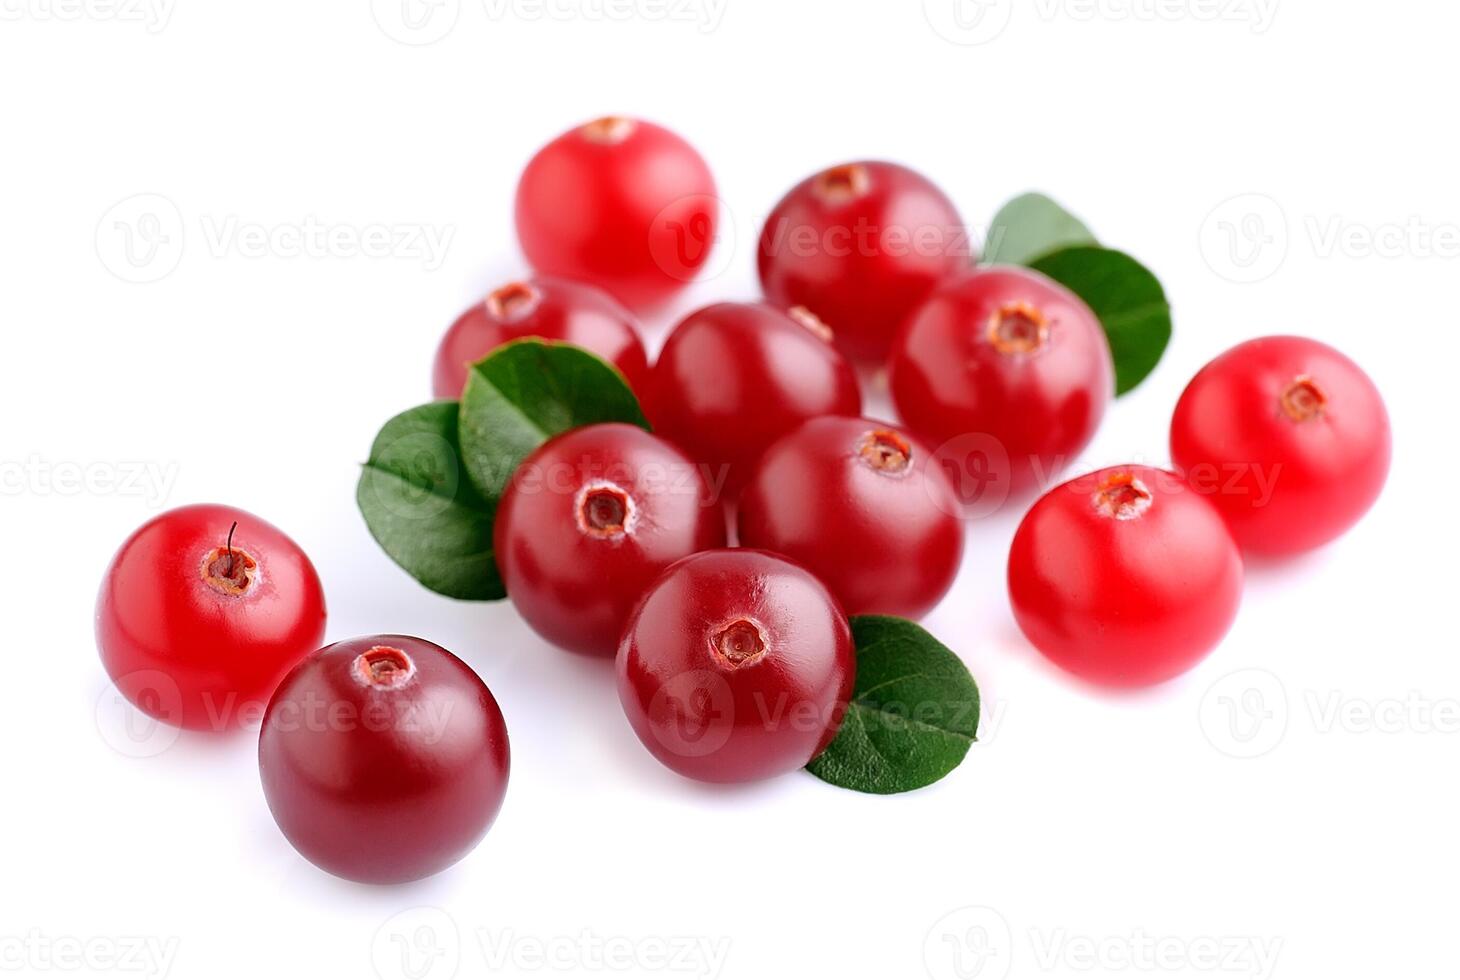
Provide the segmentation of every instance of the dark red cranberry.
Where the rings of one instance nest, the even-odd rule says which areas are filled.
[[[648,406],[657,432],[682,447],[693,459],[710,467],[712,479],[725,474],[727,495],[736,493],[763,451],[776,440],[809,419],[828,414],[859,415],[861,398],[854,370],[824,338],[824,326],[801,310],[791,315],[764,304],[722,303],[699,310],[682,321],[671,333],[652,371]]]
[[[510,283],[497,289],[462,314],[447,331],[437,351],[433,373],[433,392],[438,399],[459,399],[468,377],[469,367],[505,343],[530,337],[565,342],[590,351],[617,367],[634,390],[641,391],[648,371],[647,358],[635,317],[607,292],[587,284],[538,276],[532,280]]]
[[[617,660],[619,694],[629,721],[645,746],[668,767],[688,777],[713,782],[740,782],[767,778],[803,767],[824,749],[837,732],[851,693],[856,668],[848,621],[834,598],[814,575],[782,558],[749,549],[706,551],[671,566],[644,596],[625,629]]]
[[[426,877],[447,868],[469,853],[485,834],[498,813],[507,788],[510,760],[506,726],[492,693],[468,666],[438,645],[410,636],[380,635],[347,640],[323,648],[297,666],[284,680],[269,704],[260,736],[259,767],[266,799],[278,825],[293,846],[314,865],[343,878],[366,883],[398,883]]]
[[[907,433],[881,423],[856,418],[826,417],[810,421],[777,442],[765,453],[741,496],[738,514],[740,544],[786,555],[819,576],[850,615],[874,613],[919,618],[932,608],[950,588],[958,571],[964,544],[960,504],[951,483],[925,446]]]
[[[890,364],[891,392],[903,422],[934,446],[941,460],[955,468],[960,493],[970,503],[997,503],[1031,488],[1045,489],[1092,439],[1114,390],[1113,362],[1104,331],[1095,314],[1071,291],[1035,271],[1010,267],[998,267],[974,272],[940,286],[910,317],[895,343]]]
[[[515,472],[497,512],[495,528],[496,559],[510,598],[529,625],[552,643],[574,652],[613,656],[629,613],[648,585],[670,564],[694,552],[725,545],[725,518],[697,466],[673,446],[633,425],[602,424],[569,431],[538,448]]]
[[[975,260],[963,222],[950,200],[923,175],[893,163],[864,161],[832,167],[801,182],[776,205],[760,235],[758,268],[767,299],[781,307],[805,306],[830,326],[840,348],[855,359],[882,360],[902,322],[940,281],[972,266]]]

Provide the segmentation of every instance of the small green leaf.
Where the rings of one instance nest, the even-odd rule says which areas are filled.
[[[619,372],[604,360],[571,345],[526,339],[503,346],[472,367],[461,403],[460,440],[465,467],[475,486],[489,501],[497,501],[521,460],[551,437],[573,428],[604,422],[622,422],[650,428],[635,396]]]
[[[806,767],[825,782],[866,793],[891,794],[913,790],[935,783],[961,764],[976,736],[980,706],[978,687],[960,659],[914,622],[891,617],[862,615],[851,620],[858,667],[853,696],[840,730],[826,750]]]
[[[1096,244],[1096,238],[1083,223],[1051,199],[1039,193],[1027,193],[1010,201],[998,212],[990,226],[982,258],[984,263],[1029,265],[1032,261],[1057,250],[1074,245]]]
[[[429,589],[454,598],[484,600],[504,598],[505,592],[496,567],[492,547],[493,507],[478,494],[464,475],[458,441],[458,403],[436,402],[412,409],[391,419],[377,436],[357,487],[357,501],[371,534],[391,558]]]
[[[1081,297],[1097,316],[1105,329],[1114,359],[1117,395],[1125,394],[1147,377],[1159,362],[1170,340],[1172,329],[1171,309],[1161,285],[1154,275],[1136,260],[1121,252],[1094,246],[1076,246],[1059,250],[1029,263],[1030,267],[1051,277]]]

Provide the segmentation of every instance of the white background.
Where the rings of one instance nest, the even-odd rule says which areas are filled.
[[[637,976],[954,978],[1065,975],[1343,977],[1454,975],[1460,678],[1453,635],[1457,240],[1453,48],[1460,18],[1447,4],[1116,0],[967,5],[944,2],[684,0],[578,0],[447,0],[417,33],[403,26],[399,3],[0,0],[0,400],[0,607],[4,608],[3,803],[0,807],[0,970],[44,976],[83,955],[105,975],[125,976],[139,936],[169,953],[170,977],[439,977],[531,973],[545,953],[567,972]],[[648,325],[655,346],[676,314],[711,300],[755,297],[751,242],[760,219],[790,184],[823,165],[868,155],[910,162],[943,185],[975,226],[1019,191],[1046,189],[1160,274],[1176,308],[1176,338],[1155,376],[1112,408],[1086,463],[1165,462],[1168,414],[1189,375],[1235,341],[1269,332],[1304,332],[1339,346],[1373,374],[1392,409],[1397,457],[1383,502],[1348,538],[1304,560],[1250,569],[1242,616],[1226,643],[1190,675],[1142,697],[1096,695],[1047,668],[1016,631],[1001,582],[1016,512],[977,522],[957,588],[926,623],[967,661],[987,698],[983,741],[942,785],[900,798],[861,797],[799,774],[736,790],[693,786],[657,765],[627,728],[609,667],[550,650],[507,607],[454,603],[419,588],[371,542],[352,501],[357,468],[381,422],[429,396],[429,361],[440,333],[460,309],[521,268],[509,219],[515,176],[537,146],[568,126],[610,111],[641,115],[677,128],[710,160],[735,225],[709,278]],[[274,827],[259,789],[252,740],[161,735],[136,759],[91,639],[92,600],[107,558],[130,530],[166,506],[225,501],[272,519],[307,547],[327,584],[331,639],[390,630],[426,635],[468,659],[497,694],[509,721],[515,766],[505,811],[481,847],[451,871],[406,888],[367,888],[332,879],[296,856]],[[287,241],[249,253],[242,228],[295,231],[311,223],[349,230],[423,228],[450,238],[443,254],[302,254]],[[125,228],[158,250],[139,267],[122,251]]]

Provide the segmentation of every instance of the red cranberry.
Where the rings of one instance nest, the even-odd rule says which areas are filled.
[[[741,497],[738,515],[740,544],[783,554],[819,576],[850,614],[882,614],[918,618],[930,610],[952,586],[964,547],[958,497],[946,475],[919,441],[894,427],[858,418],[826,417],[808,422],[767,449]]]
[[[260,737],[259,767],[267,803],[285,837],[305,858],[329,873],[364,883],[399,883],[429,876],[458,862],[482,839],[501,807],[509,777],[509,742],[502,715],[490,691],[468,666],[438,645],[410,636],[384,635],[352,639],[323,648],[297,666],[285,679],[269,703]]]
[[[579,127],[555,139],[536,154],[523,173],[516,194],[516,225],[520,243],[531,265],[542,273],[595,283],[634,307],[657,303],[677,291],[693,279],[708,258],[715,239],[718,208],[712,176],[703,159],[687,142],[668,130],[640,120],[609,116]]]
[[[1055,664],[1093,683],[1132,688],[1159,683],[1189,670],[1220,642],[1236,617],[1244,575],[1239,552],[1217,510],[1173,473],[1138,465],[1100,470],[1056,488],[1040,499],[1021,523],[1012,544],[1008,570],[1010,596],[1016,619],[1028,639]]]
[[[773,442],[808,419],[828,414],[859,415],[861,399],[854,370],[825,340],[820,323],[802,310],[790,315],[763,304],[724,303],[700,309],[681,322],[670,335],[651,373],[648,406],[657,432],[681,446],[692,458],[711,467],[712,478],[725,476],[727,494],[734,495],[763,451]]]
[[[1171,456],[1190,482],[1222,512],[1239,544],[1251,552],[1273,556],[1290,555],[1320,546],[1342,535],[1374,505],[1386,481],[1391,457],[1391,429],[1383,399],[1369,377],[1347,357],[1321,342],[1281,335],[1246,342],[1221,355],[1195,376],[1176,406],[1171,429]]]
[[[852,690],[855,666],[849,623],[833,597],[812,574],[786,560],[760,551],[736,549],[704,552],[672,565],[644,596],[625,629],[617,658],[618,689],[627,717],[644,745],[664,764],[684,776],[712,782],[741,782],[766,778],[802,768],[824,749],[836,733]]]
[[[574,652],[613,656],[627,617],[647,586],[670,564],[694,552],[725,545],[726,528],[723,511],[714,501],[699,469],[673,446],[633,425],[603,424],[573,430],[551,440],[527,458],[513,476],[497,512],[495,528],[496,559],[509,596],[530,626],[554,644]]]
[[[761,232],[758,265],[762,285],[769,300],[782,307],[805,306],[833,328],[839,347],[857,359],[884,358],[900,324],[940,281],[971,266],[974,257],[963,222],[950,200],[925,177],[905,167],[885,162],[857,162],[829,168],[796,185],[776,206]]]
[[[262,707],[283,675],[322,641],[326,619],[323,589],[313,565],[298,545],[276,527],[244,511],[220,505],[194,505],[167,512],[142,525],[122,546],[105,572],[96,609],[96,635],[104,666],[120,692],[141,710],[160,720],[189,729],[219,731],[248,721],[247,714]]]
[[[490,293],[484,302],[472,306],[455,321],[443,338],[436,354],[433,376],[433,392],[438,399],[458,399],[465,387],[470,367],[503,344],[529,337],[569,343],[587,350],[614,364],[635,391],[642,391],[648,368],[647,358],[634,316],[609,294],[591,285],[539,276],[529,281],[509,283]]]
[[[939,287],[911,316],[894,345],[890,369],[891,392],[902,419],[961,469],[960,492],[969,502],[998,503],[1037,484],[1047,488],[1050,478],[1090,443],[1114,390],[1113,364],[1106,336],[1095,314],[1072,292],[1034,271],[1000,266],[972,273]]]

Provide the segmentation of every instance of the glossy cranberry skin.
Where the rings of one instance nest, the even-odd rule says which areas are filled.
[[[979,479],[959,480],[961,494],[969,501],[996,503],[1034,487],[1048,489],[1049,478],[1085,448],[1095,433],[1114,390],[1113,362],[1105,334],[1095,314],[1073,293],[1037,272],[1011,267],[995,267],[965,275],[938,288],[909,318],[894,346],[890,364],[891,393],[904,422],[953,461],[964,441],[982,457],[967,468],[981,470]]]
[[[946,594],[959,570],[964,538],[960,504],[952,484],[921,441],[887,424],[856,418],[826,417],[809,421],[777,442],[764,454],[739,500],[739,544],[782,554],[806,567],[824,582],[849,615],[881,614],[920,619]]]
[[[1009,557],[1008,580],[1013,613],[1027,638],[1053,662],[1089,682],[1116,687],[1140,687],[1162,682],[1189,670],[1222,640],[1236,617],[1242,588],[1243,570],[1240,554],[1217,510],[1172,472],[1141,466],[1124,466],[1097,471],[1059,486],[1037,501],[1017,530]]]
[[[658,303],[687,285],[705,264],[715,240],[718,209],[714,182],[707,164],[688,142],[666,129],[641,120],[609,116],[568,131],[541,149],[527,165],[517,188],[515,209],[517,233],[527,260],[541,273],[594,283],[635,308]]]
[[[706,551],[671,566],[647,592],[624,631],[617,658],[618,692],[630,723],[645,746],[670,769],[696,780],[725,783],[763,779],[802,768],[824,749],[836,733],[852,691],[855,663],[849,623],[836,601],[814,575],[780,557],[748,549]]]
[[[635,391],[642,391],[649,366],[635,317],[608,293],[591,285],[539,276],[531,280],[506,284],[463,313],[450,327],[437,350],[433,373],[433,393],[439,399],[458,399],[466,384],[470,366],[505,344],[525,337],[565,342],[587,350],[614,364]]]
[[[668,337],[651,374],[648,407],[657,432],[680,446],[694,459],[709,466],[712,481],[724,476],[726,496],[734,496],[766,447],[804,422],[822,415],[859,415],[862,402],[857,379],[849,363],[826,340],[814,318],[797,318],[765,304],[723,303],[703,308],[684,319]]]
[[[511,758],[505,722],[492,693],[470,667],[439,645],[407,635],[376,635],[335,643],[312,654],[287,676],[268,705],[259,741],[260,776],[269,807],[283,834],[306,859],[329,873],[361,883],[384,884],[411,881],[443,871],[469,853],[486,833],[500,809],[507,786]]]
[[[1390,423],[1382,397],[1369,377],[1349,358],[1327,345],[1301,337],[1277,336],[1248,341],[1224,353],[1199,372],[1180,398],[1171,423],[1171,452],[1178,469],[1221,510],[1240,546],[1254,555],[1286,556],[1316,548],[1344,534],[1372,507],[1386,482],[1392,451]]]
[[[162,721],[193,730],[224,731],[254,720],[284,674],[322,642],[326,620],[324,594],[316,570],[301,548],[278,528],[244,510],[220,505],[193,505],[166,512],[147,522],[125,541],[104,574],[96,610],[96,637],[104,667],[120,692],[141,710]]]
[[[640,428],[624,424],[601,424],[570,431],[539,447],[514,473],[497,512],[494,534],[497,563],[510,598],[529,626],[557,646],[578,653],[613,657],[626,620],[647,586],[670,564],[693,553],[725,545],[726,531],[723,511],[713,499],[699,468],[675,447]]]
[[[947,196],[921,174],[894,163],[863,161],[832,167],[802,181],[777,204],[760,233],[758,271],[767,299],[781,307],[805,306],[829,325],[841,350],[859,360],[883,359],[902,322],[939,282],[969,267],[976,261],[963,221]]]

